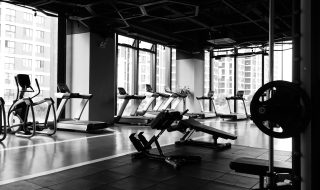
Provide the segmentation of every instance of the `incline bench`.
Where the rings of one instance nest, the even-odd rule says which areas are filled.
[[[182,138],[178,141],[175,143],[178,145],[190,145],[199,146],[216,149],[217,150],[221,150],[229,148],[231,148],[231,143],[218,143],[218,138],[228,139],[233,140],[237,139],[237,136],[226,132],[200,123],[192,118],[190,118],[185,120],[181,120],[175,130],[178,130],[182,132],[181,129],[183,129],[184,134]],[[200,131],[211,135],[214,141],[213,143],[209,142],[197,141],[193,140],[190,138],[192,134],[197,131]]]
[[[230,168],[234,170],[236,171],[234,172],[244,173],[254,175],[258,175],[259,177],[259,187],[260,189],[264,189],[264,177],[268,175],[269,167],[269,161],[267,160],[252,158],[242,157],[235,160],[230,163]],[[291,163],[287,162],[274,161],[274,172],[281,173],[292,173],[292,170]]]

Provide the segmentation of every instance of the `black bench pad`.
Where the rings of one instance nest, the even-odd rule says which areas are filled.
[[[269,171],[269,162],[268,160],[252,158],[242,157],[235,160],[230,163],[230,168],[236,171],[236,172],[249,174],[262,176],[266,176],[268,171]],[[286,162],[274,161],[274,171],[278,173],[291,173],[292,171],[292,167],[290,162]]]
[[[197,131],[200,131],[205,133],[210,134],[216,137],[220,137],[221,138],[234,140],[237,139],[237,136],[215,128],[207,126],[191,118],[185,120],[181,120],[179,124],[189,128],[194,129]]]

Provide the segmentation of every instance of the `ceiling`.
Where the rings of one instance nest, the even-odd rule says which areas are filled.
[[[172,46],[194,52],[199,51],[202,49],[223,47],[236,45],[238,46],[252,44],[262,44],[268,42],[268,0],[199,0],[195,1],[189,0],[164,0],[160,1],[152,0],[70,0],[66,1],[62,0],[13,0],[9,2],[25,6],[30,6],[41,11],[49,11],[63,15],[87,28],[91,31],[106,35],[112,32],[118,32],[130,36],[161,43],[165,45]],[[292,22],[292,0],[279,0],[275,2],[275,39],[290,39]]]

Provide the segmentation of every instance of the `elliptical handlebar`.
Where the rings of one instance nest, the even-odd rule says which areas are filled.
[[[31,99],[39,95],[41,91],[40,88],[39,84],[37,79],[35,77],[35,80],[38,91],[35,95],[31,97]],[[30,88],[34,91],[32,87],[30,85]]]
[[[14,77],[15,79],[16,86],[17,90],[16,99],[14,100],[18,100],[19,99],[19,95],[20,93],[18,81],[17,77]]]

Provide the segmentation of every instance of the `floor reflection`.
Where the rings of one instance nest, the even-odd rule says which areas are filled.
[[[106,130],[98,131],[94,133],[88,133],[69,131],[58,131],[53,137],[39,136],[29,139],[19,137],[9,134],[7,138],[0,144],[0,184],[5,180],[11,179],[53,170],[107,157],[110,156],[136,151],[128,138],[131,133],[138,133],[142,131],[147,139],[152,137],[156,131],[147,126],[116,125]],[[199,120],[204,124],[234,134],[238,137],[235,141],[219,139],[222,142],[230,142],[234,144],[252,147],[263,148],[268,148],[269,144],[269,137],[261,132],[252,121],[241,121],[235,122],[217,119]],[[166,132],[158,139],[161,145],[171,144],[178,140],[183,136],[180,132]],[[275,150],[291,151],[291,139],[274,139],[274,144]],[[198,132],[192,136],[199,140],[212,141],[211,136]]]

